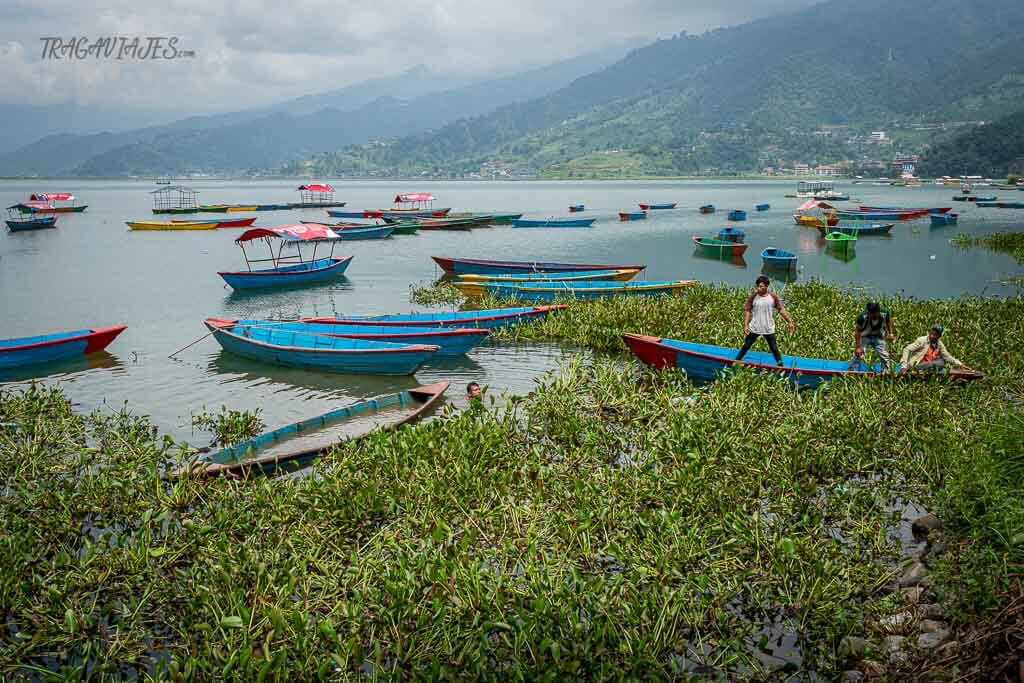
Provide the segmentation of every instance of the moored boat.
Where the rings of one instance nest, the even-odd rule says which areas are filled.
[[[742,360],[736,361],[737,348],[725,347],[629,333],[623,335],[623,340],[640,361],[655,368],[680,368],[694,381],[713,381],[731,367],[738,366],[778,373],[800,386],[815,387],[827,381],[842,377],[874,376],[880,374],[878,367],[861,370],[849,370],[847,361],[783,355],[781,367],[776,363],[771,353],[751,351]],[[981,379],[985,376],[977,371],[953,370],[947,373],[929,373],[919,372],[909,373],[903,377],[919,378],[943,376],[967,380]]]
[[[810,227],[820,227],[833,226],[838,225],[839,219],[836,215],[821,215],[821,216],[801,214],[796,214],[792,216],[797,224]]]
[[[887,224],[870,224],[861,226],[855,225],[839,225],[828,227],[818,226],[818,230],[823,236],[829,232],[833,232],[859,236],[884,235],[890,233],[895,224],[889,223]]]
[[[169,222],[173,224],[196,223],[214,223],[217,228],[225,228],[248,227],[255,223],[256,217],[246,217],[248,218],[230,219],[221,220],[217,219],[176,220],[172,220]]]
[[[674,209],[678,206],[676,202],[669,203],[663,203],[639,204],[640,209],[644,211],[653,210],[665,210]]]
[[[728,220],[737,222],[740,221],[745,221],[747,217],[746,211],[738,209],[734,209],[729,212],[727,216]]]
[[[247,271],[223,271],[218,273],[228,285],[237,290],[244,289],[301,285],[321,281],[342,275],[352,260],[351,256],[333,257],[334,246],[339,239],[337,233],[323,225],[300,224],[267,228],[254,228],[246,231],[234,241],[241,248],[248,267]],[[263,238],[270,252],[270,259],[250,259],[245,248],[245,243]],[[320,242],[328,242],[332,245],[330,255],[319,259],[315,256]],[[301,248],[303,243],[313,243],[313,253],[308,261],[303,259]],[[282,255],[282,248],[286,242],[295,244],[298,248],[293,255]],[[272,269],[252,270],[252,263],[272,262]],[[274,238],[282,241],[276,252],[271,243]]]
[[[366,211],[362,210],[354,211],[346,211],[331,209],[327,210],[327,214],[332,217],[341,218],[367,218]]]
[[[700,213],[705,214],[710,214],[715,212],[715,205],[706,205],[699,207]]]
[[[510,297],[528,301],[551,301],[562,298],[591,299],[618,296],[659,295],[670,294],[697,285],[697,280],[679,280],[675,281],[639,281],[627,282],[563,281],[504,283],[494,283],[490,282],[476,283],[455,282],[454,286],[468,296],[480,296],[488,294],[500,297]]]
[[[507,283],[549,281],[603,280],[628,281],[632,279],[641,271],[637,268],[584,271],[552,272],[505,274],[464,274],[459,276],[459,280],[463,282],[503,282]]]
[[[644,211],[634,212],[619,212],[619,217],[620,221],[630,221],[643,220],[647,218],[647,213],[645,209]]]
[[[127,327],[123,325],[104,328],[84,329],[34,336],[0,340],[0,370],[47,362],[59,361],[104,350]]]
[[[35,193],[30,196],[30,202],[42,202],[48,204],[48,206],[32,212],[34,213],[76,213],[85,211],[88,205],[77,205],[77,201],[74,195],[69,192],[59,192],[55,193]]]
[[[292,207],[290,203],[278,203],[276,204],[262,204],[256,205],[256,211],[269,211],[286,210],[290,210]]]
[[[742,256],[749,246],[745,243],[739,242],[694,236],[693,241],[698,248],[704,253],[711,256],[728,256],[735,257]]]
[[[557,228],[580,227],[591,227],[596,218],[582,219],[552,219],[543,220],[528,220],[518,219],[511,221],[514,228]]]
[[[768,247],[763,250],[761,254],[764,265],[773,267],[790,268],[795,268],[797,264],[798,256],[792,252],[772,247]]]
[[[17,218],[12,212],[12,216],[5,221],[10,232],[19,232],[55,228],[57,223],[57,217],[53,216],[22,218]]]
[[[382,226],[358,227],[350,227],[334,230],[340,240],[344,241],[357,240],[384,239],[389,237],[394,233],[395,227],[388,225]]]
[[[957,224],[958,220],[958,214],[954,212],[952,212],[945,214],[932,214],[930,218],[932,226],[940,226],[944,225]]]
[[[132,231],[181,231],[204,230],[216,230],[219,224],[215,221],[128,221],[127,224]]]
[[[439,404],[450,382],[444,381],[372,399],[357,402],[247,440],[204,457],[190,466],[176,472],[177,476],[188,475],[205,477],[248,472],[269,473],[286,463],[290,465],[303,465],[326,453],[333,446],[344,441],[360,439],[377,430],[392,430],[418,420]],[[338,437],[336,429],[348,422],[358,422],[360,418],[386,416],[390,411],[411,408],[408,414],[396,413],[395,417],[383,423],[371,421],[377,425],[370,431]]]
[[[236,326],[229,320],[211,318],[203,322],[224,350],[250,359],[277,365],[315,369],[330,372],[358,374],[411,375],[438,351],[438,346],[417,344],[396,344],[278,329],[274,327]]]
[[[732,242],[741,243],[745,240],[745,231],[732,227],[726,227],[728,228],[721,229],[718,234],[718,239]]]
[[[765,203],[763,204],[757,204],[755,207],[756,211],[766,211],[770,209],[770,204]]]
[[[857,237],[855,232],[847,233],[831,231],[825,235],[826,246],[831,248],[846,249],[851,248],[856,245]]]
[[[521,219],[523,213],[497,213],[492,215],[491,224],[494,225],[510,225],[513,220]]]
[[[390,314],[369,316],[350,316],[343,318],[307,318],[302,321],[326,324],[348,323],[353,324],[387,326],[448,327],[497,329],[535,320],[542,318],[552,312],[566,308],[565,304],[544,306],[516,307],[457,312],[437,313]]]
[[[479,274],[492,274],[515,273],[584,271],[632,269],[642,270],[647,266],[641,265],[583,264],[559,262],[535,261],[510,261],[432,256],[431,258],[446,272],[456,274],[474,273]]]
[[[568,207],[569,212],[581,212],[585,210],[584,204],[575,204],[577,205],[572,205]]]

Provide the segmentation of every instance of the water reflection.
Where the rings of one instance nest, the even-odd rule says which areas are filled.
[[[780,281],[789,284],[796,282],[799,276],[797,266],[781,266],[765,263],[762,266],[761,272],[775,281]]]
[[[22,367],[0,370],[0,382],[19,382],[33,380],[51,379],[55,380],[69,379],[84,372],[99,370],[110,370],[117,374],[124,374],[124,365],[117,357],[106,351],[102,351],[91,354],[79,356],[62,361],[36,364]]]
[[[711,261],[719,261],[745,269],[747,265],[743,254],[735,255],[728,253],[723,253],[719,255],[708,254],[699,248],[693,251],[693,256],[699,259]]]

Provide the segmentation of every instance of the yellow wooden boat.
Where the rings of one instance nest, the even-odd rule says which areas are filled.
[[[129,221],[127,224],[131,230],[157,231],[176,230],[217,230],[218,223],[214,221],[179,222],[165,221]]]
[[[478,283],[483,282],[509,283],[516,284],[527,282],[560,281],[630,281],[643,269],[637,268],[624,268],[622,269],[614,269],[583,271],[522,273],[490,274],[459,274],[458,278],[460,282]]]
[[[257,205],[232,205],[227,208],[228,213],[229,212],[257,211]]]

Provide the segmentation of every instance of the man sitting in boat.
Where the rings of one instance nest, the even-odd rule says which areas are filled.
[[[777,311],[787,321],[789,329],[792,333],[796,328],[795,323],[790,314],[778,297],[769,291],[770,281],[767,276],[761,275],[755,280],[755,291],[751,293],[744,305],[744,328],[745,340],[735,360],[741,360],[746,354],[759,336],[764,337],[778,365],[783,366],[783,361],[776,342],[774,313]]]
[[[901,360],[901,373],[911,369],[917,371],[942,371],[948,367],[955,368],[967,368],[964,364],[948,352],[941,339],[944,329],[942,325],[936,324],[929,331],[927,335],[918,338],[903,349]]]
[[[891,314],[887,309],[872,301],[867,304],[865,310],[861,312],[856,321],[855,328],[855,337],[856,345],[855,354],[848,367],[850,371],[860,370],[864,362],[867,349],[873,349],[880,361],[882,371],[887,371],[889,366],[889,356],[887,343],[895,339]]]

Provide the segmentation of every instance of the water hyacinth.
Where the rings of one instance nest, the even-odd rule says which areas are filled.
[[[0,421],[19,427],[0,431],[0,471],[6,487],[0,499],[0,600],[6,608],[7,629],[0,636],[0,669],[6,677],[178,676],[182,678],[333,679],[361,677],[594,678],[693,676],[780,677],[796,670],[834,679],[846,666],[838,641],[903,608],[897,598],[879,593],[900,562],[900,520],[910,501],[937,512],[961,542],[943,563],[936,588],[963,619],[993,613],[1024,559],[1024,466],[1020,463],[1024,358],[1022,300],[965,299],[930,303],[884,297],[905,340],[943,321],[952,352],[989,375],[982,383],[841,380],[816,391],[799,391],[774,376],[743,371],[707,386],[693,386],[680,371],[654,372],[622,355],[620,332],[631,331],[722,343],[738,340],[743,290],[703,286],[680,297],[586,303],[505,335],[562,340],[612,354],[568,362],[527,395],[497,407],[481,405],[337,447],[304,477],[200,481],[163,476],[192,453],[156,435],[146,418],[128,413],[78,415],[56,389],[0,392]],[[800,327],[779,337],[786,352],[830,356],[852,348],[852,322],[861,298],[812,282],[787,288],[783,294]]]

